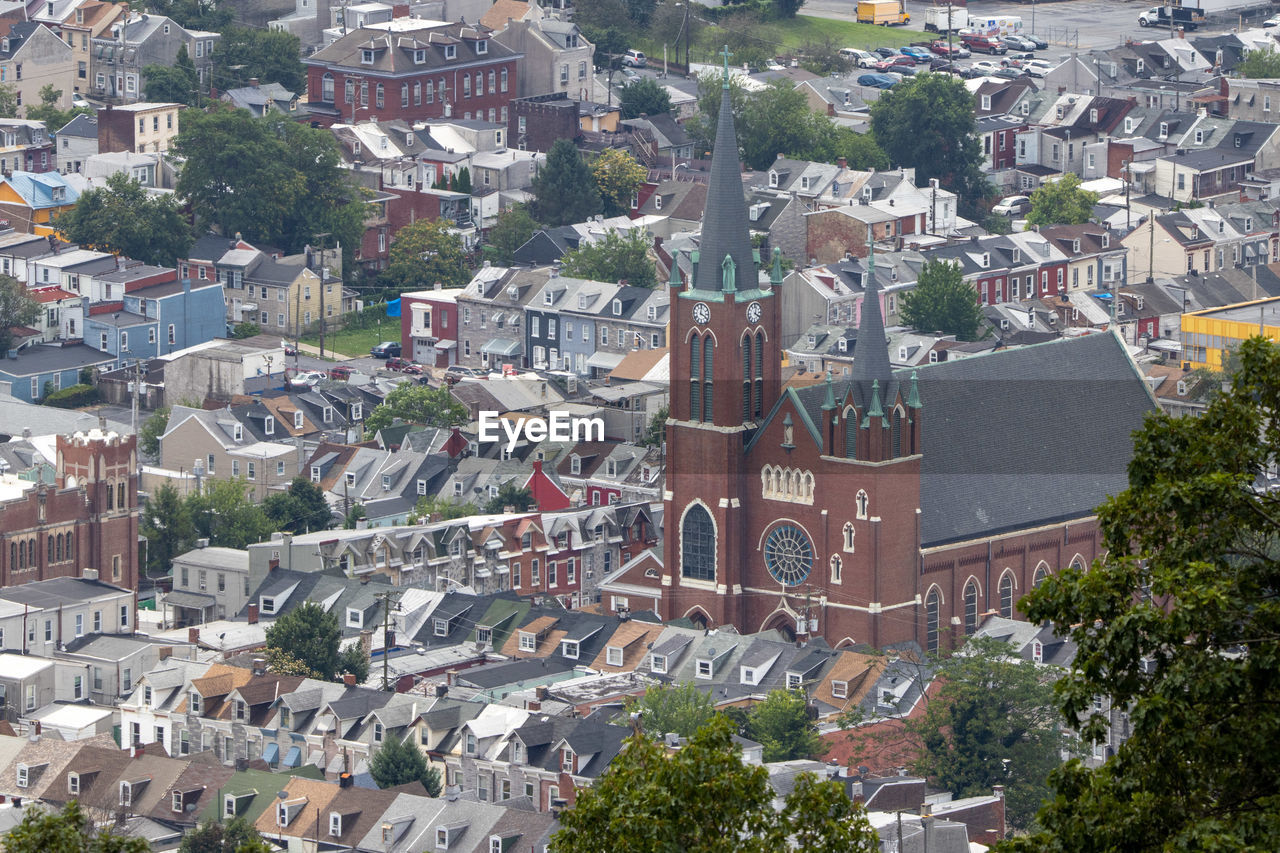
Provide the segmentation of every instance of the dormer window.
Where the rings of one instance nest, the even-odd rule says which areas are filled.
[[[392,484],[392,477],[388,474],[384,474],[381,479],[382,481],[382,491],[390,491]]]
[[[347,627],[363,628],[363,611],[356,608],[347,608]]]
[[[361,64],[368,65],[372,65],[374,62],[374,58],[375,52],[370,49],[361,49]]]
[[[190,713],[198,715],[202,712],[202,697],[197,691],[190,691],[188,705]]]
[[[322,419],[324,423],[331,423],[333,420],[334,411],[332,407],[326,405],[322,412]]]
[[[549,306],[553,304],[554,300],[554,295],[552,291],[549,290],[544,293],[543,301],[544,305]]]
[[[243,440],[243,428],[241,424],[236,424],[233,428],[233,438],[235,441],[239,441]]]
[[[612,302],[612,311],[614,316],[620,316],[622,312],[622,302],[618,299],[614,299]]]
[[[847,352],[847,343],[846,339],[842,338],[837,342],[837,348],[839,352],[843,353]]]
[[[304,421],[304,414],[300,411],[293,412],[293,423],[294,429],[302,429]]]
[[[1184,379],[1177,382],[1177,392],[1178,396],[1186,396],[1187,392],[1187,385]]]
[[[451,60],[456,59],[457,51],[456,45],[448,44],[450,45],[445,45],[445,60]]]
[[[697,660],[696,678],[701,679],[711,679],[713,674],[712,660]]]
[[[576,454],[572,454],[570,460],[571,474],[577,475],[581,475],[581,458]]]
[[[264,433],[267,435],[274,435],[275,429],[275,418],[272,416],[267,416],[265,420],[264,429]]]
[[[1091,124],[1096,124],[1098,121],[1098,110],[1095,108],[1091,108],[1089,114],[1089,119]]]
[[[570,659],[575,660],[579,659],[580,645],[578,641],[568,640],[563,640],[561,644],[561,652],[564,657]]]
[[[475,51],[477,55],[485,55],[488,51],[488,44],[487,40],[480,40],[475,43]]]
[[[1204,134],[1203,130],[1197,129],[1195,132],[1195,143],[1198,145],[1203,144],[1204,140]]]
[[[236,721],[244,721],[247,717],[247,704],[242,700],[236,700],[234,707],[235,717]]]
[[[1072,248],[1073,253],[1079,253],[1081,250],[1081,242],[1079,238],[1075,238],[1077,239],[1073,239]]]
[[[562,751],[561,771],[565,773],[574,773],[574,761],[575,755],[572,750],[566,747]]]
[[[1102,248],[1109,248],[1109,233],[1104,232],[1101,237],[1101,242]]]
[[[606,661],[609,666],[619,667],[623,665],[624,656],[622,647],[614,646],[608,646],[606,650]]]
[[[73,772],[68,775],[67,786],[69,794],[75,795],[79,795],[81,791],[80,778],[78,773]]]
[[[334,838],[342,835],[342,817],[341,813],[335,812],[330,812],[329,819],[329,835]]]
[[[608,459],[606,462],[606,475],[610,477],[615,477],[617,474],[617,467],[616,460],[612,459]]]
[[[416,49],[413,53],[413,59],[414,63],[420,65],[426,63],[426,51],[422,49]]]
[[[1167,122],[1161,122],[1159,126],[1159,139],[1167,139],[1169,131]]]
[[[666,655],[653,654],[650,658],[650,668],[653,673],[658,674],[665,674],[667,671],[668,663]]]
[[[773,188],[777,188],[779,185],[779,178],[778,173],[774,170],[769,171],[769,187]]]

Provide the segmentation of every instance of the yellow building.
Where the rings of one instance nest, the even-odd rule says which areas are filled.
[[[1276,297],[1186,313],[1181,318],[1182,360],[1192,367],[1221,368],[1226,352],[1236,349],[1248,338],[1260,335],[1272,341],[1280,340],[1280,297]]]
[[[14,229],[20,232],[47,236],[55,232],[53,223],[58,214],[73,207],[78,199],[78,192],[66,183],[66,179],[58,172],[35,173],[22,171],[15,171],[7,176],[0,176],[0,218],[7,218]]]

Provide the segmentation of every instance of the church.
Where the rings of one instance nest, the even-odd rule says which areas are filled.
[[[708,627],[730,624],[743,632],[777,629],[841,646],[864,643],[881,648],[914,643],[933,651],[973,632],[986,614],[1017,615],[1016,601],[1045,576],[1073,564],[1086,565],[1101,553],[1095,507],[1124,488],[1133,432],[1156,403],[1123,345],[1112,333],[1101,333],[897,372],[890,367],[880,294],[871,275],[861,307],[851,375],[802,386],[782,382],[780,297],[783,279],[779,254],[763,263],[752,247],[730,98],[721,101],[703,228],[698,248],[671,273],[670,384],[663,565],[645,572],[664,619],[685,618]]]

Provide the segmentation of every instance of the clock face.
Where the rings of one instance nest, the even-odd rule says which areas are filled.
[[[700,325],[708,323],[710,318],[710,309],[706,303],[700,302],[695,304],[692,311],[692,315],[694,322]]]
[[[753,302],[749,304],[747,311],[747,318],[750,323],[758,323],[762,315],[762,308],[758,302]]]

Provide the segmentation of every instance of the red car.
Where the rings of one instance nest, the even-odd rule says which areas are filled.
[[[911,57],[904,55],[898,55],[886,59],[880,62],[875,64],[874,68],[879,71],[883,72],[903,68],[909,68],[914,69],[916,65],[915,60]]]
[[[330,368],[329,375],[329,379],[340,381],[348,381],[353,372],[352,368],[348,366],[341,365]]]
[[[961,56],[961,47],[950,45],[945,41],[936,41],[930,44],[930,50],[934,53],[945,57],[950,56],[954,58]],[[969,53],[966,49],[965,53]]]
[[[413,367],[417,367],[410,360],[397,356],[388,358],[385,366],[388,369],[397,371],[408,372],[408,368]]]

